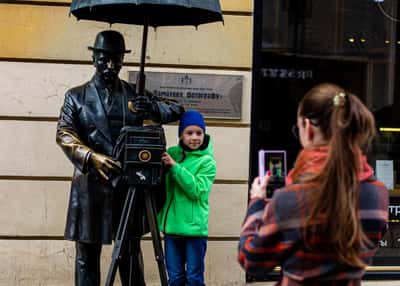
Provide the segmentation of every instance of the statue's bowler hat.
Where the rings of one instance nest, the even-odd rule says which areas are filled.
[[[107,30],[99,33],[97,35],[95,39],[94,46],[92,47],[88,47],[89,50],[105,52],[112,53],[129,53],[132,51],[130,50],[125,50],[125,43],[122,34],[116,31],[111,30]]]

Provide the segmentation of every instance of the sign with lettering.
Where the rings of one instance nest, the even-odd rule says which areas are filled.
[[[186,73],[146,72],[146,89],[155,95],[168,99],[176,100],[184,106],[186,110],[191,109],[195,109],[203,113],[206,118],[241,119],[242,96],[243,90],[243,76],[231,75],[190,74]],[[129,71],[129,81],[136,83],[137,71]]]
[[[393,204],[389,205],[389,222],[392,223],[400,223],[400,205],[391,205]]]
[[[307,69],[309,70],[301,70],[294,68],[273,68],[268,67],[264,68],[261,68],[260,73],[261,71],[261,76],[264,78],[285,79],[295,79],[300,80],[313,79],[313,70]]]
[[[391,220],[395,222],[398,222],[399,221],[400,209],[400,205],[389,205],[389,213],[391,216]]]
[[[389,228],[382,240],[379,241],[379,246],[385,248],[400,248],[400,197],[391,196],[389,200],[390,202],[388,207],[389,217]]]

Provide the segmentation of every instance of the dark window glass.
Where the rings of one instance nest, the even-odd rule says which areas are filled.
[[[299,144],[293,136],[291,130],[296,121],[297,104],[306,91],[316,84],[324,82],[332,82],[340,85],[359,96],[375,115],[377,121],[378,135],[368,156],[370,164],[374,167],[378,178],[384,180],[390,190],[390,217],[391,221],[390,229],[380,246],[374,265],[400,265],[400,104],[399,75],[397,63],[400,44],[399,26],[400,20],[400,0],[268,0],[262,2],[262,24],[261,49],[258,53],[260,61],[255,72],[257,93],[253,102],[253,150],[264,149],[285,149],[288,153],[288,166],[291,167],[300,148]],[[251,165],[251,169],[256,171],[256,166]]]

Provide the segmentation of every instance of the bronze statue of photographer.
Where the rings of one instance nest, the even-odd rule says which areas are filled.
[[[112,159],[113,150],[117,139],[123,126],[142,126],[145,119],[149,119],[162,124],[178,120],[183,108],[177,103],[168,101],[149,95],[135,95],[135,86],[120,79],[118,75],[123,63],[124,54],[131,51],[126,50],[123,37],[119,32],[108,30],[99,33],[96,37],[94,46],[88,48],[93,51],[93,63],[96,69],[95,74],[91,80],[80,86],[72,88],[66,92],[65,99],[58,122],[56,140],[74,166],[74,172],[71,189],[65,233],[65,239],[76,241],[75,285],[83,285],[88,286],[100,284],[100,255],[103,244],[110,244],[115,235],[128,188],[124,181],[114,185],[112,181],[121,171],[121,166],[119,162]],[[140,239],[144,232],[143,205],[136,205],[133,227],[131,250],[124,250],[119,267],[120,276],[122,285],[129,285],[129,274],[132,269],[133,281],[134,286],[145,285],[143,270],[142,256],[140,246]],[[134,257],[131,270],[129,260],[132,252]]]

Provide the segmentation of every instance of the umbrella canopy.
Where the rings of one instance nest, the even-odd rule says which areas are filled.
[[[165,26],[171,26],[192,25],[197,26],[201,24],[219,21],[223,21],[220,4],[218,0],[73,0],[69,10],[78,20],[82,19],[106,22],[111,24],[116,23],[142,25],[147,24],[152,27]]]
[[[140,60],[140,69],[137,82],[137,94],[144,94],[145,79],[144,70],[147,41],[148,27],[193,25],[196,26],[207,23],[223,21],[219,0],[72,0],[70,11],[77,19],[91,20],[105,22],[112,24],[116,23],[127,24],[143,25],[143,31],[142,48]]]

